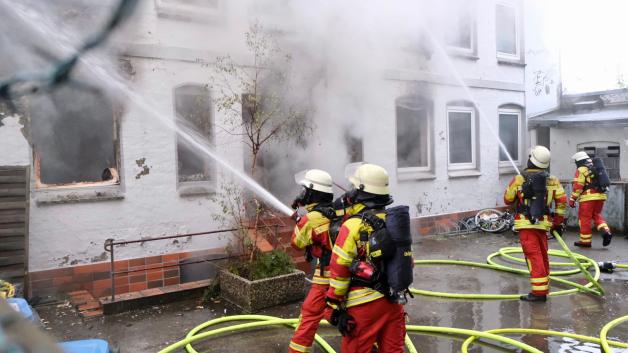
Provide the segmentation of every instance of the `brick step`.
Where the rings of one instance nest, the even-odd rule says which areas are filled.
[[[159,288],[154,288],[133,292],[124,293],[116,296],[115,301],[112,301],[110,296],[100,298],[99,302],[102,306],[103,313],[106,315],[114,314],[153,305],[168,303],[188,297],[200,296],[206,288],[210,285],[211,280],[203,280],[166,286]]]
[[[99,317],[103,315],[103,308],[100,302],[92,296],[92,294],[85,290],[81,290],[68,293],[70,303],[78,310],[80,315],[85,318],[94,318]]]

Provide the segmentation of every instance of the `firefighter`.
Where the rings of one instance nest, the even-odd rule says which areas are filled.
[[[302,186],[302,191],[292,204],[293,208],[304,207],[308,213],[302,217],[297,218],[297,222],[291,240],[291,245],[298,250],[306,250],[306,258],[309,262],[312,257],[319,258],[319,263],[314,274],[310,290],[303,303],[299,323],[289,345],[289,352],[310,352],[313,340],[326,307],[326,294],[329,283],[329,271],[326,266],[330,256],[333,244],[329,232],[331,216],[327,213],[334,210],[331,206],[333,199],[332,178],[327,172],[317,169],[307,170],[303,176],[297,176],[297,183]]]
[[[607,246],[611,243],[612,235],[610,230],[602,215],[602,211],[607,195],[595,185],[595,178],[592,172],[592,160],[585,151],[576,152],[572,157],[577,167],[574,178],[572,182],[572,192],[569,201],[569,206],[574,208],[577,201],[579,204],[578,215],[580,231],[580,240],[573,243],[576,246],[590,249],[592,240],[592,229],[591,222],[593,221],[599,231],[603,231],[603,246]]]
[[[347,193],[345,198],[357,214],[346,220],[342,225],[334,246],[330,264],[331,276],[327,297],[328,307],[325,314],[326,319],[338,328],[342,335],[341,351],[345,353],[371,353],[375,342],[380,352],[403,352],[405,332],[404,311],[403,306],[388,299],[382,292],[354,281],[351,277],[356,274],[355,264],[366,265],[359,270],[363,273],[372,273],[373,268],[368,268],[368,257],[376,252],[367,245],[373,229],[369,224],[363,221],[365,211],[370,211],[369,215],[381,220],[385,219],[385,207],[393,202],[389,194],[389,178],[385,168],[372,164],[361,164],[349,178],[354,188]]]
[[[535,302],[546,302],[549,291],[549,274],[550,270],[548,254],[548,231],[555,231],[562,234],[564,217],[566,209],[566,195],[557,177],[549,175],[546,171],[550,163],[550,151],[542,146],[535,146],[531,151],[527,164],[527,167],[521,175],[516,175],[511,181],[504,194],[504,202],[509,205],[514,204],[516,212],[515,219],[515,229],[519,231],[520,242],[530,271],[531,292],[519,298],[524,301]],[[550,212],[551,204],[555,205],[553,218]]]

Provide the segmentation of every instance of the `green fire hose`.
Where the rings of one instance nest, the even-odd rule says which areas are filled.
[[[411,325],[406,325],[407,333],[424,334],[437,334],[456,335],[467,337],[461,347],[461,353],[468,353],[468,347],[480,338],[498,342],[513,346],[530,353],[542,353],[539,350],[522,342],[503,336],[505,334],[532,334],[550,336],[566,337],[586,342],[596,343],[601,345],[605,353],[612,353],[611,346],[623,348],[628,348],[628,344],[620,342],[608,341],[606,337],[609,331],[614,327],[628,320],[628,316],[624,316],[610,322],[601,329],[600,338],[557,331],[519,328],[507,328],[485,331],[481,331],[457,328]],[[169,353],[184,348],[189,353],[199,353],[193,348],[192,343],[208,339],[222,334],[263,327],[276,326],[283,326],[292,329],[298,324],[298,319],[285,319],[262,315],[236,315],[210,320],[192,329],[185,338],[163,349],[158,353]],[[564,262],[551,262],[551,266],[577,266],[576,270],[552,271],[549,277],[554,281],[575,287],[571,289],[550,292],[550,296],[570,294],[580,291],[597,295],[603,295],[604,291],[597,281],[600,275],[600,270],[596,261],[577,253],[572,253],[559,235],[554,234],[563,250],[549,249],[549,255],[572,259],[572,263]],[[415,264],[422,265],[458,265],[490,269],[523,275],[530,275],[527,270],[510,267],[495,262],[494,258],[499,256],[518,263],[525,263],[526,260],[510,255],[516,253],[522,253],[521,248],[508,247],[491,254],[487,258],[487,263],[456,260],[415,260]],[[421,295],[463,299],[518,299],[521,294],[474,294],[437,292],[411,288],[412,293]],[[581,272],[589,281],[586,286],[557,277],[571,275]],[[335,353],[335,351],[318,333],[315,337],[315,341],[326,353]],[[408,351],[412,353],[418,352],[407,334],[404,340]],[[240,324],[207,330],[213,326],[234,321],[247,321]],[[329,326],[328,321],[322,320],[321,326]],[[587,269],[591,267],[595,270],[592,276]],[[628,268],[627,264],[621,267]]]

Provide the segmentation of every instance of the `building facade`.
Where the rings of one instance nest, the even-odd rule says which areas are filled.
[[[93,266],[90,288],[97,296],[108,294],[105,264],[109,256],[102,246],[107,239],[128,240],[200,232],[222,228],[213,215],[223,212],[215,199],[223,182],[234,178],[218,164],[189,146],[170,129],[183,121],[190,124],[213,145],[216,153],[241,170],[246,163],[246,151],[240,136],[224,133],[227,115],[213,104],[218,92],[209,85],[216,58],[227,53],[243,66],[254,65],[242,37],[254,19],[267,26],[296,57],[297,71],[315,56],[317,71],[305,85],[316,110],[313,114],[317,129],[305,149],[274,147],[273,152],[291,150],[274,159],[294,162],[265,168],[271,189],[286,203],[296,190],[291,175],[303,168],[327,168],[338,182],[344,185],[343,168],[348,162],[365,161],[382,165],[389,171],[393,196],[397,204],[408,204],[415,219],[503,206],[502,193],[516,169],[525,166],[529,141],[525,95],[539,83],[527,78],[526,57],[536,44],[527,40],[529,10],[522,0],[456,1],[445,8],[436,1],[421,3],[427,14],[398,41],[391,41],[397,33],[374,33],[375,43],[352,43],[364,29],[352,32],[351,23],[314,19],[292,2],[246,2],[182,0],[141,1],[128,31],[114,40],[121,53],[118,68],[137,95],[126,95],[119,103],[105,94],[89,95],[80,107],[63,109],[44,126],[30,128],[27,152],[21,144],[11,152],[30,157],[19,163],[31,166],[29,205],[28,264],[34,293],[76,289],[62,269]],[[204,256],[221,255],[230,238],[223,236],[185,238],[120,247],[116,259],[134,259],[125,267],[141,266],[171,254],[197,252]],[[151,284],[146,273],[143,281],[121,281],[120,291],[131,291],[167,284],[165,274],[154,276]],[[87,105],[92,109],[93,121],[75,120]],[[325,43],[327,52],[318,57],[308,44]],[[12,127],[13,140],[23,138],[13,123],[0,128],[0,135]],[[434,224],[417,222],[421,234],[435,232]],[[31,123],[49,113],[45,109],[31,111]],[[312,27],[284,25],[288,18],[295,18]],[[310,29],[312,37],[321,36],[322,42],[303,40]],[[61,99],[74,92],[60,92],[50,100]],[[336,29],[337,39],[329,37],[329,27]],[[375,23],[386,29],[389,20]],[[397,16],[411,12],[397,10]]]

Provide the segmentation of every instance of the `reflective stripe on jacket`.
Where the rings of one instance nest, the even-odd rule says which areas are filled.
[[[544,215],[542,219],[535,224],[530,221],[524,213],[518,213],[515,216],[515,229],[532,229],[549,230],[553,224],[557,225],[563,222],[566,209],[566,195],[564,190],[558,179],[554,176],[548,176],[546,183],[547,192],[546,199],[546,206],[550,209],[554,205],[554,218],[549,214]],[[522,175],[516,175],[509,184],[504,194],[504,201],[507,205],[516,204],[518,207],[527,206],[527,200],[523,198],[522,187],[524,183],[525,179]],[[540,169],[526,169],[530,172],[540,172]]]
[[[592,177],[589,168],[585,166],[581,166],[576,170],[574,178],[572,182],[572,192],[570,197],[574,202],[576,201],[583,202],[595,200],[607,200],[607,195],[601,192],[596,188],[590,187],[585,190],[585,186],[586,187],[592,184]]]
[[[323,254],[324,250],[331,251],[332,247],[331,241],[329,235],[329,230],[330,220],[320,212],[316,211],[312,211],[316,206],[318,204],[311,204],[305,207],[309,212],[307,214],[300,218],[294,229],[291,239],[291,245],[298,250],[302,250],[311,245],[311,250],[312,256],[320,258]]]
[[[373,232],[373,229],[359,218],[355,217],[349,219],[343,223],[333,248],[330,264],[331,277],[327,297],[332,298],[340,302],[345,301],[346,307],[350,307],[366,303],[384,297],[384,295],[372,288],[358,287],[351,286],[350,280],[351,276],[349,268],[354,258],[365,260],[368,255],[366,252],[366,242],[360,240],[360,233],[365,232],[369,234]],[[384,220],[385,213],[381,212],[376,215]]]

